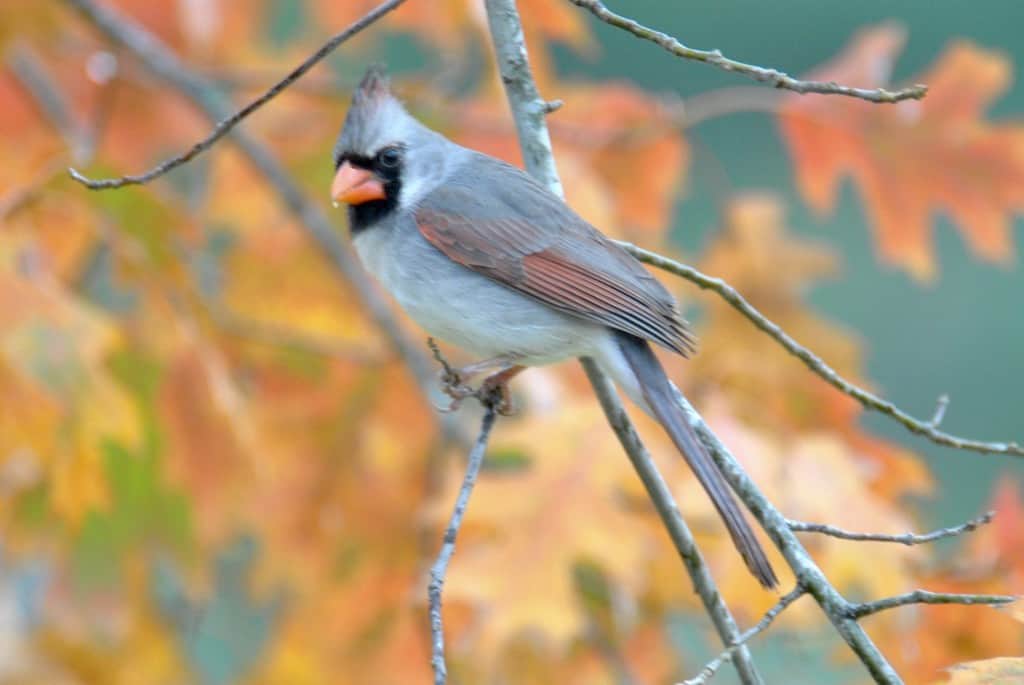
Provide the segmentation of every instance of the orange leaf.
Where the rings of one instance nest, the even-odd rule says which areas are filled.
[[[932,210],[943,209],[954,221],[974,253],[990,261],[1004,263],[1012,259],[1011,215],[1024,209],[1024,125],[986,122],[983,111],[1011,83],[1011,65],[1005,57],[964,42],[953,43],[927,73],[914,80],[929,84],[929,95],[922,101],[905,101],[895,105],[879,106],[849,98],[788,96],[780,113],[782,131],[794,158],[799,190],[813,208],[825,214],[834,208],[840,178],[850,176],[859,188],[874,228],[882,258],[923,280],[934,277],[936,268],[930,229]],[[811,78],[868,87],[887,86],[892,65],[903,46],[906,33],[895,25],[883,25],[861,32],[838,58],[812,73]]]

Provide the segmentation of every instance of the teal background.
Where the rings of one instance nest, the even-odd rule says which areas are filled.
[[[688,132],[695,148],[690,178],[677,207],[674,238],[688,250],[698,252],[718,223],[717,209],[723,173],[734,190],[770,189],[785,198],[790,229],[831,245],[843,259],[842,273],[810,292],[810,303],[820,314],[859,333],[865,345],[866,374],[879,392],[916,417],[931,416],[938,396],[947,392],[952,400],[942,428],[961,436],[989,440],[1024,440],[1024,271],[1019,266],[1024,223],[1019,215],[1014,222],[1015,262],[1008,270],[980,261],[970,253],[950,222],[936,212],[934,226],[940,274],[934,283],[923,286],[898,269],[879,263],[857,190],[847,180],[834,216],[814,217],[796,194],[792,168],[771,113],[738,113],[700,123]],[[1024,121],[1024,89],[1019,71],[1024,67],[1024,3],[1011,0],[974,2],[930,1],[811,2],[807,1],[697,0],[685,3],[649,0],[610,3],[610,8],[677,37],[689,47],[720,50],[733,59],[781,69],[797,76],[834,57],[860,28],[895,18],[908,29],[908,41],[893,73],[896,83],[926,71],[951,40],[960,37],[1005,54],[1015,66],[1015,81],[991,109],[991,119]],[[751,80],[697,63],[674,59],[654,44],[641,44],[631,35],[598,22],[591,23],[601,48],[596,57],[581,57],[564,49],[557,51],[559,72],[568,77],[629,79],[654,92],[675,92],[684,97],[717,88],[754,85]],[[867,413],[862,420],[871,431],[922,453],[938,478],[936,496],[921,503],[922,513],[936,525],[948,525],[979,513],[987,504],[993,480],[1001,473],[1024,474],[1020,460],[945,449],[908,433],[903,427],[880,415]]]

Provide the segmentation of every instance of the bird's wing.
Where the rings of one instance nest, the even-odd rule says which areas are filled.
[[[670,293],[634,258],[571,211],[565,204],[516,168],[489,160],[467,183],[451,182],[431,192],[415,209],[415,222],[424,237],[452,260],[564,312],[647,339],[686,356],[693,350],[694,340]]]

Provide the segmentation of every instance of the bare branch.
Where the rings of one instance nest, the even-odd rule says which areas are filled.
[[[499,69],[513,116],[527,171],[557,195],[564,195],[552,152],[550,136],[544,118],[549,109],[548,103],[541,98],[530,70],[521,23],[514,0],[485,0],[489,27],[493,42]]]
[[[737,642],[731,645],[706,665],[696,677],[684,681],[682,685],[705,685],[716,673],[723,664],[732,660],[737,650],[757,635],[767,629],[778,615],[807,592],[799,583],[794,589],[785,595],[771,608],[766,612],[759,622],[742,634]]]
[[[703,289],[712,291],[719,295],[756,326],[780,343],[786,350],[799,359],[812,371],[838,390],[856,399],[863,407],[889,416],[915,434],[921,435],[938,444],[957,449],[987,453],[1024,456],[1024,447],[1015,442],[986,442],[961,438],[938,430],[935,418],[925,421],[914,418],[891,403],[848,381],[841,376],[810,350],[798,343],[779,326],[764,316],[737,291],[722,279],[708,276],[694,268],[627,242],[618,241],[620,245],[641,261],[686,279]],[[941,421],[944,411],[935,413]]]
[[[94,190],[118,188],[128,185],[145,184],[188,162],[210,148],[244,119],[282,92],[343,43],[369,26],[386,14],[401,5],[406,0],[387,0],[340,32],[336,34],[307,59],[258,97],[240,109],[218,122],[210,134],[179,155],[165,160],[151,169],[139,175],[128,175],[116,178],[91,180],[72,167],[67,171],[77,181]],[[71,0],[73,4],[82,5]]]
[[[1019,596],[948,593],[939,593],[922,590],[916,590],[908,593],[875,601],[856,604],[852,604],[849,609],[849,617],[855,620],[883,611],[899,607],[915,604],[945,604],[1002,606],[1016,601]]]
[[[928,87],[919,84],[893,91],[880,88],[868,89],[845,86],[834,82],[805,81],[796,79],[781,71],[740,62],[726,57],[718,50],[700,50],[687,47],[675,38],[657,30],[646,27],[631,19],[610,11],[600,0],[568,0],[574,4],[589,11],[600,20],[630,33],[639,38],[653,42],[675,56],[706,63],[727,71],[743,74],[756,81],[770,84],[774,87],[802,94],[816,93],[848,96],[876,103],[895,103],[903,100],[924,98]]]
[[[494,425],[497,414],[495,403],[486,403],[479,434],[469,455],[465,475],[444,535],[442,546],[435,562],[431,568],[428,589],[428,596],[432,651],[431,665],[433,669],[435,685],[444,685],[447,681],[447,672],[444,653],[444,639],[442,615],[442,600],[441,595],[448,566],[454,553],[456,539],[469,499],[478,476],[491,431]]]
[[[915,534],[909,533],[892,535],[876,533],[859,533],[847,531],[830,525],[787,520],[787,524],[791,530],[798,532],[807,532],[818,533],[837,538],[856,541],[873,541],[897,543],[910,546],[928,543],[942,539],[957,536],[974,531],[980,527],[989,523],[994,519],[995,511],[990,511],[984,514],[958,526],[939,529],[926,534]]]
[[[665,482],[640,439],[615,391],[614,386],[592,359],[582,358],[581,362],[600,401],[608,421],[638,473],[687,569],[695,588],[724,644],[729,645],[738,640],[739,630],[708,570],[691,533],[680,513]],[[485,0],[490,30],[498,60],[498,66],[516,125],[527,171],[559,196],[563,195],[552,151],[544,113],[546,107],[537,90],[529,65],[521,24],[514,0]],[[745,646],[739,645],[733,662],[744,685],[763,682]]]

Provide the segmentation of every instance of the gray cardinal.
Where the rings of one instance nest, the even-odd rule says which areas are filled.
[[[694,433],[674,397],[674,389],[648,342],[687,357],[695,342],[670,293],[629,254],[581,218],[560,199],[515,166],[455,144],[414,119],[391,94],[386,74],[372,66],[356,91],[334,151],[335,175],[331,190],[333,201],[347,203],[353,242],[364,265],[430,335],[456,345],[484,360],[459,371],[462,379],[487,371],[489,387],[504,390],[508,380],[525,367],[549,364],[581,356],[593,357],[635,403],[661,423],[708,493],[748,568],[765,588],[777,585],[776,575],[720,472]]]

